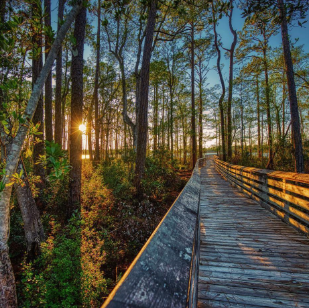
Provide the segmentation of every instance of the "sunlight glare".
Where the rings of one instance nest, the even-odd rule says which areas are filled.
[[[85,133],[86,131],[86,125],[84,124],[80,124],[79,129],[82,133]]]

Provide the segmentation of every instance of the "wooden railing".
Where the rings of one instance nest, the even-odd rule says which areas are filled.
[[[110,308],[119,307],[141,307],[145,308],[158,307],[162,308],[179,307],[196,307],[197,295],[197,284],[199,257],[199,207],[200,185],[200,168],[205,165],[206,159],[200,159],[197,163],[193,171],[192,176],[183,190],[142,249],[120,281],[103,305],[102,308],[106,307]]]
[[[261,205],[269,210],[284,221],[292,226],[302,233],[309,234],[309,174],[300,174],[289,172],[285,172],[232,165],[215,158],[217,171],[230,182],[252,198],[258,201]]]

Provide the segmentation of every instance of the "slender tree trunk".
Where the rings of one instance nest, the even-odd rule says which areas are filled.
[[[169,84],[170,96],[170,119],[169,123],[170,135],[170,145],[171,157],[173,160],[174,150],[174,144],[173,140],[174,128],[174,116],[173,118],[174,110],[174,105],[173,88],[172,82],[171,80]],[[174,77],[169,77],[172,78]]]
[[[41,182],[37,185],[41,190],[44,186],[45,176],[44,168],[35,162],[39,161],[40,156],[44,155],[44,142],[43,107],[43,96],[41,93],[35,113],[33,117],[33,121],[34,125],[39,125],[38,133],[39,131],[40,135],[35,136],[41,141],[35,144],[33,148],[33,159],[34,163],[33,170],[35,175],[40,176]],[[42,37],[41,39],[42,29],[38,28],[32,39],[33,47],[32,72],[32,88],[33,88],[41,72],[42,68],[42,52],[40,51],[42,46]],[[42,12],[40,7],[38,5],[41,1],[32,5],[32,12],[33,16],[41,15]]]
[[[91,161],[93,160],[92,145],[92,120],[93,106],[93,102],[91,102],[89,108],[87,118],[86,130],[87,134],[88,150],[90,162]]]
[[[202,158],[203,156],[203,119],[203,108],[202,91],[202,77],[200,73],[199,91],[199,121],[198,126],[199,124],[199,158]]]
[[[62,141],[63,148],[65,149],[69,149],[69,138],[68,136],[70,129],[69,127],[71,122],[68,115],[68,121],[65,121],[66,111],[66,105],[67,95],[69,94],[70,78],[68,71],[69,71],[69,63],[68,65],[69,59],[69,50],[67,47],[66,51],[65,60],[66,65],[65,66],[64,79],[64,83],[63,92],[61,98],[61,123],[62,133],[60,141]],[[67,131],[66,129],[67,126]]]
[[[195,63],[194,38],[194,34],[195,28],[193,22],[191,24],[191,128],[192,148],[191,167],[193,169],[197,160],[197,148],[196,131],[196,127],[195,118],[196,114],[195,107]]]
[[[101,39],[100,35],[101,23],[101,0],[98,0],[98,19],[97,30],[96,57],[96,68],[95,75],[94,94],[95,116],[95,161],[98,162],[100,153],[99,152],[99,122],[98,124],[99,118],[99,107],[98,90],[99,86],[100,64],[100,52],[101,44],[100,46]]]
[[[154,90],[155,97],[154,98],[154,151],[158,150],[157,149],[158,141],[158,85],[155,85]]]
[[[6,8],[6,4],[7,0],[0,0],[0,23],[4,23],[5,19]]]
[[[28,125],[20,125],[16,135],[13,140],[10,152],[8,154],[6,160],[6,174],[3,176],[2,181],[5,187],[0,193],[0,289],[6,291],[0,293],[0,307],[17,307],[17,299],[16,294],[15,281],[12,266],[9,257],[9,251],[7,242],[9,235],[9,226],[10,200],[12,189],[12,185],[7,185],[10,181],[12,176],[15,172],[17,167],[20,155],[25,138],[28,132]],[[48,58],[45,63],[40,75],[37,80],[27,104],[23,117],[24,121],[32,120],[35,111],[47,77],[51,69],[61,44],[69,28],[75,17],[81,8],[81,3],[79,2],[72,9],[61,28],[51,48]]]
[[[144,47],[142,64],[140,76],[140,92],[139,97],[140,101],[138,117],[137,126],[137,151],[136,156],[135,179],[135,185],[138,195],[141,196],[142,191],[141,184],[141,180],[143,176],[145,167],[146,151],[147,140],[148,126],[148,103],[149,81],[149,71],[150,61],[152,53],[152,48],[155,25],[156,20],[157,4],[157,0],[151,0],[146,29],[146,33]]]
[[[62,45],[61,45],[57,56],[56,67],[56,75],[55,98],[55,142],[62,146],[62,125],[64,125],[64,123],[62,123],[62,90],[61,92],[62,86]],[[58,32],[59,30],[63,21],[64,8],[65,0],[59,0],[58,9]]]
[[[86,20],[86,7],[83,7],[79,14],[77,16],[75,21],[74,36],[76,40],[76,44],[73,48],[72,63],[71,70],[72,82],[71,105],[71,121],[70,144],[70,163],[71,167],[70,174],[70,198],[67,210],[67,218],[69,219],[75,209],[79,209],[80,204],[81,182],[82,152],[82,135],[79,130],[79,126],[82,122],[83,108],[83,61],[84,43]]]
[[[263,50],[263,56],[264,68],[265,76],[266,96],[266,111],[267,115],[268,135],[269,155],[269,159],[266,168],[269,169],[273,169],[273,148],[272,129],[271,119],[270,108],[270,92],[268,74],[268,67],[266,51],[266,47],[264,47]]]
[[[278,5],[280,13],[281,21],[282,42],[285,64],[289,96],[290,103],[291,121],[292,130],[293,136],[293,142],[295,161],[295,172],[302,173],[304,172],[304,163],[302,141],[300,122],[297,99],[296,88],[294,79],[294,75],[293,64],[291,55],[289,38],[285,7],[285,4],[283,0],[278,0]]]
[[[233,28],[232,24],[233,4],[233,0],[230,0],[230,7],[229,22],[229,26],[230,30],[233,35],[233,41],[231,45],[230,51],[229,76],[229,83],[227,109],[227,132],[228,158],[231,159],[232,155],[232,117],[231,113],[232,107],[233,83],[233,72],[234,72],[233,68],[234,62],[234,53],[237,42],[237,33]]]
[[[163,104],[162,111],[162,145],[164,149],[165,147],[165,95],[164,86],[163,84],[162,93],[163,91],[162,98],[162,106]]]
[[[44,231],[39,212],[32,194],[29,183],[25,175],[25,170],[22,162],[20,159],[17,169],[17,173],[23,172],[22,180],[24,181],[23,186],[15,184],[15,189],[18,203],[20,207],[23,221],[26,241],[27,247],[27,261],[33,261],[40,253],[40,243],[45,239]]]
[[[222,149],[223,161],[226,161],[226,157],[225,136],[225,128],[224,111],[223,102],[225,95],[225,85],[221,70],[221,53],[218,42],[218,37],[216,29],[215,12],[214,5],[212,1],[212,11],[213,19],[214,23],[213,24],[215,40],[215,47],[217,51],[217,68],[219,76],[222,89],[222,93],[219,99],[220,118],[221,124],[221,137]]]
[[[45,86],[45,126],[46,140],[50,142],[53,140],[52,111],[52,72],[50,72],[46,81]],[[51,0],[44,0],[45,12],[45,27],[51,28]],[[50,39],[46,34],[45,37],[45,61],[46,61],[51,44],[50,43]]]
[[[256,87],[257,105],[257,116],[258,134],[258,158],[261,159],[261,154],[262,156],[261,149],[261,136],[260,119],[260,102],[259,87],[259,83],[258,74],[256,77]]]
[[[284,76],[283,78],[283,86],[282,93],[283,91],[282,98],[282,131],[285,132],[285,110],[286,106],[285,108],[286,92],[286,85],[284,81]],[[284,74],[285,74],[284,70],[283,73]],[[285,143],[285,140],[284,141]]]

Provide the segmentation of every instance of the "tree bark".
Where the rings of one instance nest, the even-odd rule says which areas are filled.
[[[70,163],[71,167],[70,174],[70,197],[67,212],[67,219],[71,217],[74,210],[79,209],[80,205],[81,181],[82,153],[82,135],[79,130],[79,126],[82,122],[83,108],[83,58],[84,44],[86,20],[86,14],[87,10],[84,6],[76,17],[75,21],[74,36],[76,40],[76,44],[73,48],[71,72],[72,80],[71,103],[71,121],[70,144]]]
[[[237,42],[237,33],[233,28],[232,24],[233,6],[233,0],[230,0],[230,6],[229,23],[229,27],[231,32],[233,36],[233,41],[231,45],[231,47],[229,51],[230,55],[229,72],[229,83],[227,109],[227,121],[228,125],[227,130],[227,143],[228,149],[227,154],[229,159],[231,159],[232,155],[232,117],[231,113],[232,107],[233,83],[233,77],[234,53]]]
[[[191,26],[191,133],[192,153],[191,164],[192,170],[195,166],[195,164],[197,160],[197,145],[195,115],[196,117],[195,104],[195,61],[194,40],[194,25],[192,21]]]
[[[157,0],[151,0],[147,23],[145,40],[143,54],[142,65],[140,75],[140,91],[139,96],[140,102],[138,115],[137,128],[137,149],[136,156],[135,179],[135,186],[137,191],[137,195],[140,196],[142,192],[141,181],[144,174],[145,167],[146,151],[147,142],[148,124],[148,103],[149,81],[149,73],[150,61],[152,53],[152,46],[155,26],[156,20],[157,4]]]
[[[218,42],[218,37],[216,29],[216,21],[214,5],[213,0],[212,2],[212,8],[213,24],[215,40],[215,47],[217,51],[217,68],[219,76],[222,89],[222,93],[219,99],[220,118],[221,126],[221,137],[222,149],[223,161],[226,161],[226,157],[225,136],[225,126],[224,111],[223,102],[225,95],[225,85],[221,70],[221,53]]]
[[[261,147],[261,133],[260,116],[260,102],[259,87],[259,83],[258,74],[256,77],[256,86],[257,104],[257,114],[258,138],[258,157],[260,160],[262,156]]]
[[[43,226],[41,221],[40,214],[37,207],[30,188],[29,183],[25,175],[25,170],[22,162],[20,159],[17,169],[17,173],[23,172],[22,180],[24,181],[23,186],[15,184],[14,186],[15,188],[17,199],[21,212],[24,225],[25,236],[26,240],[27,248],[27,262],[33,261],[40,253],[40,244],[45,238]]]
[[[269,83],[268,72],[267,53],[266,48],[264,45],[263,52],[264,72],[265,73],[266,99],[266,111],[267,117],[268,135],[269,155],[269,159],[266,168],[269,169],[273,169],[273,145],[272,132],[272,128],[270,110],[270,92]]]
[[[9,219],[10,199],[12,190],[12,186],[6,186],[0,193],[0,289],[6,291],[0,293],[0,307],[17,307],[17,301],[14,275],[11,263],[9,257],[8,241],[9,233]],[[45,63],[40,75],[35,84],[32,92],[27,104],[23,117],[25,123],[32,119],[38,103],[44,84],[53,64],[60,46],[69,28],[75,17],[82,7],[80,2],[73,7],[57,36],[51,48],[48,58]],[[6,165],[5,174],[2,179],[4,185],[8,184],[11,180],[12,175],[15,173],[24,141],[29,129],[29,125],[20,125],[16,135],[13,140],[11,148],[6,159]]]
[[[6,5],[7,0],[0,0],[0,23],[4,23],[5,21]]]
[[[302,141],[300,120],[299,115],[298,106],[294,76],[293,64],[291,55],[286,15],[285,4],[283,0],[278,0],[278,5],[280,13],[281,23],[282,41],[284,57],[287,79],[288,88],[290,104],[291,119],[291,123],[293,138],[293,142],[295,161],[295,172],[300,173],[304,173],[304,163]]]
[[[57,56],[56,67],[56,76],[55,99],[55,142],[62,146],[62,108],[61,104],[62,100],[62,90],[61,92],[62,86],[62,47],[61,45]],[[58,11],[58,32],[59,32],[63,19],[65,0],[59,0]]]
[[[199,84],[199,117],[198,121],[199,133],[199,158],[202,158],[203,156],[203,108],[202,89],[202,72],[200,69]]]
[[[96,54],[96,69],[95,74],[94,95],[95,117],[95,152],[94,161],[99,162],[100,155],[99,150],[99,107],[98,90],[99,86],[100,64],[100,50],[101,44],[100,46],[101,39],[100,35],[101,31],[101,0],[98,0],[98,16],[97,33]]]
[[[45,83],[45,126],[46,140],[50,142],[53,140],[53,136],[52,115],[52,72],[50,72]],[[51,28],[51,0],[44,0],[44,4],[45,10],[44,9],[45,17],[45,27]],[[46,35],[45,36],[45,62],[46,60],[51,46],[50,42],[50,38]]]

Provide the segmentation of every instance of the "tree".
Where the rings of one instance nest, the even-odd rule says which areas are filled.
[[[100,46],[101,39],[100,35],[101,23],[101,1],[99,0],[98,3],[98,21],[97,28],[98,26],[97,32],[96,53],[97,51],[96,58],[96,66],[95,77],[94,94],[95,116],[95,161],[99,161],[99,109],[98,90],[99,86],[100,64],[100,50],[101,44]]]
[[[147,24],[145,34],[145,40],[143,52],[143,56],[141,69],[140,74],[139,99],[139,103],[137,123],[137,146],[136,155],[135,178],[135,186],[138,194],[140,197],[142,192],[141,181],[144,173],[146,156],[147,137],[148,129],[148,104],[149,82],[149,73],[150,61],[152,53],[153,45],[153,40],[156,20],[157,4],[157,0],[151,0],[149,9],[148,16]]]
[[[34,34],[32,38],[32,87],[33,87],[40,74],[42,67],[42,19],[43,14],[41,4],[41,0],[37,0],[32,5],[32,26]],[[43,96],[41,93],[35,113],[33,117],[33,121],[34,125],[38,125],[40,134],[36,137],[38,142],[35,143],[33,151],[34,169],[34,174],[40,176],[41,180],[40,184],[38,185],[40,188],[44,188],[45,176],[45,170],[40,166],[36,163],[44,153],[44,124],[43,115],[44,111],[43,104]]]
[[[12,185],[9,185],[16,170],[18,163],[24,140],[29,130],[29,123],[32,119],[37,106],[38,102],[40,96],[47,77],[51,69],[60,46],[73,20],[80,10],[82,6],[81,2],[78,2],[72,9],[61,28],[50,50],[49,55],[42,69],[41,73],[34,86],[30,97],[17,132],[11,144],[11,149],[6,158],[5,174],[2,178],[0,196],[0,288],[7,291],[5,292],[1,292],[0,299],[0,306],[5,307],[17,307],[17,303],[15,285],[15,281],[12,267],[9,256],[8,242],[10,209],[10,200],[12,189]]]
[[[295,82],[294,79],[294,72],[292,59],[291,55],[289,39],[287,22],[286,15],[286,9],[283,0],[278,0],[278,5],[280,13],[281,25],[282,41],[284,56],[288,87],[289,97],[290,102],[291,122],[293,137],[293,142],[295,161],[295,172],[302,173],[304,172],[304,162],[302,140],[298,107]]]
[[[211,4],[212,10],[212,19],[215,43],[215,47],[217,52],[217,68],[220,80],[222,91],[222,93],[219,99],[220,120],[221,122],[221,135],[222,149],[223,161],[226,161],[226,157],[225,134],[225,124],[224,109],[223,102],[225,95],[225,85],[221,69],[221,51],[219,46],[217,30],[217,16],[216,18],[217,9],[213,0]]]
[[[289,20],[293,20],[293,16],[300,15],[300,18],[304,18],[305,13],[308,9],[309,5],[309,1],[305,0],[296,2],[291,0],[277,0],[278,8],[275,3],[262,0],[256,2],[252,0],[249,0],[244,11],[244,16],[249,16],[254,12],[263,12],[270,11],[277,22],[281,25],[282,42],[288,86],[291,116],[291,123],[293,135],[293,142],[295,161],[295,171],[300,173],[304,172],[303,150],[302,143],[300,124],[296,90],[294,78],[294,73],[288,34],[288,29],[287,16],[288,14]],[[279,16],[277,15],[279,10]]]
[[[50,142],[53,140],[53,136],[52,113],[52,72],[50,72],[46,81],[45,86],[45,126],[46,140]],[[44,0],[44,4],[45,24],[44,30],[45,34],[45,61],[46,61],[51,44],[51,1],[49,0]]]
[[[227,150],[227,155],[230,160],[232,156],[232,104],[233,88],[233,84],[234,62],[234,55],[235,49],[237,42],[237,33],[234,29],[232,25],[233,5],[234,7],[233,0],[230,0],[229,5],[230,5],[229,12],[228,17],[229,15],[229,27],[231,32],[233,36],[233,40],[230,48],[228,51],[230,55],[229,72],[229,85],[228,92],[227,113],[227,145],[228,149]]]
[[[57,56],[56,67],[56,77],[55,100],[55,142],[59,144],[60,145],[62,145],[62,125],[63,127],[62,118],[62,90],[61,92],[62,86],[62,46],[60,46],[59,52]],[[59,0],[58,7],[58,31],[60,30],[61,24],[63,20],[64,7],[66,0]]]
[[[78,209],[80,205],[81,179],[82,155],[82,134],[78,127],[82,124],[83,118],[83,66],[84,62],[83,58],[84,44],[86,21],[86,14],[87,10],[84,6],[76,17],[74,31],[75,43],[73,47],[71,72],[72,80],[71,103],[71,121],[70,144],[70,163],[71,167],[70,174],[70,197],[67,212],[67,218],[70,218],[74,210]]]

